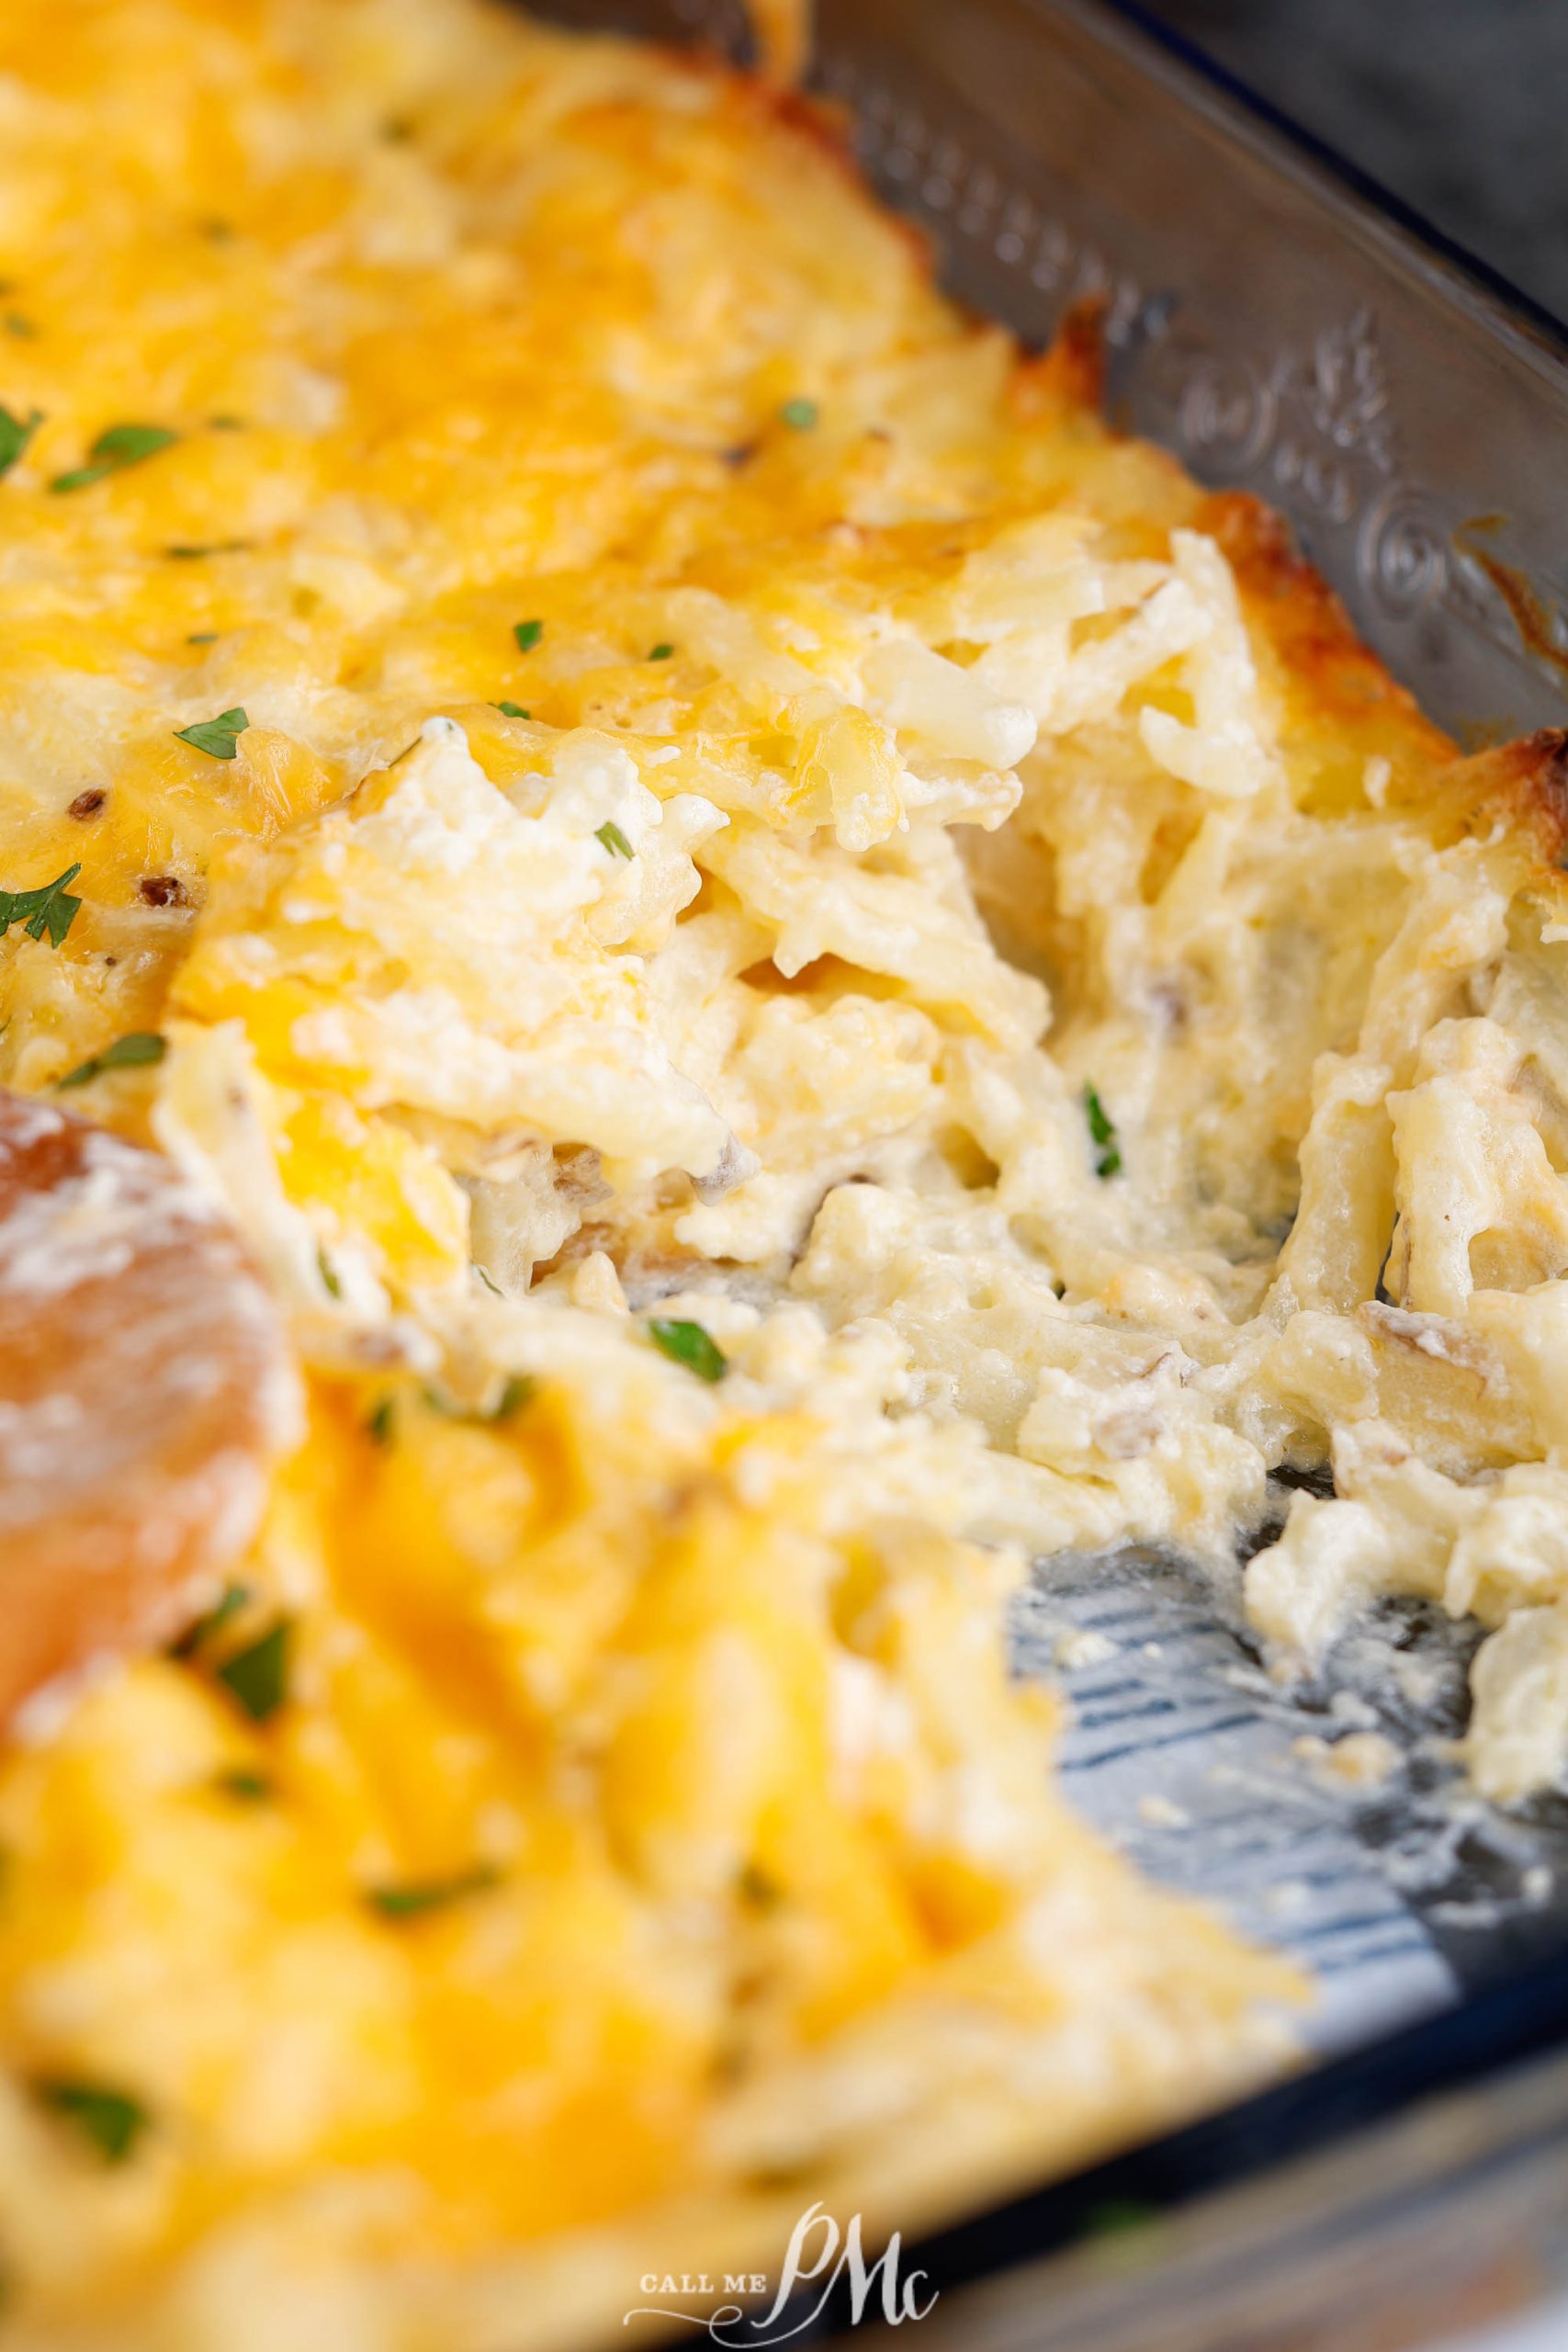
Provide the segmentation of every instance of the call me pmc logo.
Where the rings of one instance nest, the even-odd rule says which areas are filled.
[[[900,2277],[901,2237],[896,2231],[876,2260],[867,2265],[863,2249],[861,2215],[853,2214],[843,2231],[819,2202],[814,2203],[795,2225],[768,2311],[750,2312],[741,2301],[725,2301],[706,2312],[674,2308],[671,2302],[650,2302],[625,2313],[624,2324],[647,2316],[696,2326],[730,2352],[761,2352],[761,2348],[784,2344],[815,2325],[841,2278],[847,2282],[851,2326],[859,2326],[875,2297],[872,2316],[891,2327],[927,2317],[939,2298],[935,2289],[923,2293],[927,2274],[918,2271]],[[725,2274],[720,2279],[649,2273],[638,2282],[644,2295],[706,2299],[716,2295],[759,2298],[770,2290],[766,2273]],[[817,2288],[808,2306],[789,2318],[786,2309],[799,2290]]]

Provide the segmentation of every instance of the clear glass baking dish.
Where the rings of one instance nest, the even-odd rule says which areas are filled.
[[[1065,1762],[1076,1797],[1143,1865],[1203,1893],[1313,1961],[1329,1989],[1317,2064],[1274,2090],[1105,2165],[960,2221],[903,2253],[940,2296],[918,2335],[927,2352],[1401,2352],[1568,2290],[1568,1804],[1553,1797],[1506,1820],[1465,1802],[1416,1764],[1390,1793],[1319,1802],[1273,1771],[1283,1740],[1337,1707],[1325,1692],[1285,1705],[1250,1671],[1243,1638],[1177,1561],[1121,1555],[1116,1564],[1054,1560],[1047,1590],[1025,1598],[1014,1633],[1021,1668],[1050,1654],[1061,1623],[1157,1633],[1083,1688]],[[1043,345],[1068,306],[1091,299],[1103,311],[1114,421],[1168,447],[1204,481],[1253,491],[1282,513],[1368,640],[1437,719],[1472,744],[1562,725],[1568,715],[1568,338],[1554,322],[1135,13],[1098,0],[819,0],[815,86],[845,107],[870,180],[931,232],[945,280],[963,300]],[[746,52],[741,0],[549,0],[542,14]],[[1138,1808],[1138,1775],[1157,1749],[1159,1788],[1232,1787],[1229,1814],[1209,1795],[1179,1807],[1184,1837],[1165,1838]],[[827,2341],[852,2316],[845,2296],[784,2315],[767,2340]],[[1462,1688],[1463,1642],[1415,1620],[1399,1632]],[[1414,1754],[1415,1729],[1369,1680],[1361,1716]],[[1288,1871],[1303,1901],[1269,1910]],[[843,2346],[877,2334],[866,2317]]]

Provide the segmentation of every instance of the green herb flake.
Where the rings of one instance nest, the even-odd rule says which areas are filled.
[[[32,340],[37,338],[39,330],[35,322],[24,314],[13,310],[5,312],[4,321],[5,331],[15,338],[20,340]]]
[[[188,1659],[204,1647],[247,1606],[253,1597],[250,1589],[242,1583],[229,1585],[212,1608],[200,1616],[167,1646],[166,1655],[175,1659]]]
[[[243,707],[233,707],[212,719],[174,731],[175,737],[214,759],[231,761],[236,757],[238,736],[249,729],[250,722]]]
[[[180,437],[175,431],[166,427],[136,424],[122,424],[107,428],[93,444],[89,453],[91,459],[117,469],[143,461],[174,444]]]
[[[0,405],[0,476],[8,471],[25,453],[42,421],[41,412],[35,410],[23,418]]]
[[[737,1881],[737,1892],[742,1903],[750,1909],[762,1913],[773,1911],[783,1900],[783,1889],[775,1879],[752,1860],[742,1867]]]
[[[595,837],[608,852],[622,858],[629,860],[636,854],[624,831],[612,820],[608,820],[595,831]]]
[[[27,935],[39,942],[47,933],[51,946],[57,948],[64,942],[82,901],[68,892],[68,886],[81,871],[80,864],[75,862],[51,882],[30,890],[11,891],[0,890],[0,939],[14,922],[21,922]]]
[[[500,1883],[500,1874],[493,1866],[482,1863],[446,1878],[367,1888],[364,1898],[369,1908],[385,1920],[401,1922],[418,1918],[493,1888]]]
[[[116,1040],[98,1054],[86,1058],[57,1081],[57,1088],[62,1091],[84,1085],[108,1070],[154,1065],[163,1059],[166,1051],[166,1039],[155,1033],[130,1033]]]
[[[472,1270],[485,1288],[497,1297],[504,1297],[506,1295],[484,1267],[475,1262]]]
[[[394,1434],[395,1413],[394,1399],[389,1394],[380,1398],[367,1416],[365,1424],[366,1432],[374,1443],[380,1447],[391,1443]]]
[[[650,649],[647,658],[651,662],[658,662],[667,661],[673,657],[675,649],[672,643],[661,640]]]
[[[513,718],[526,720],[531,719],[531,713],[529,709],[512,701],[502,699],[491,705],[503,715]]]
[[[818,424],[820,413],[818,403],[814,400],[804,397],[795,397],[784,403],[778,412],[780,420],[789,429],[798,432],[810,431]]]
[[[1104,1181],[1121,1172],[1122,1162],[1115,1127],[1092,1084],[1086,1082],[1082,1097],[1085,1114],[1091,1139],[1095,1147],[1095,1169],[1098,1177]]]
[[[533,650],[539,643],[545,631],[543,619],[531,618],[515,623],[513,632],[519,650],[525,653]]]
[[[243,539],[233,538],[208,543],[171,543],[163,550],[167,559],[184,561],[200,560],[216,555],[244,551],[251,543]]]
[[[64,2077],[47,2076],[36,2079],[32,2087],[39,2102],[51,2112],[71,2123],[94,2147],[106,2165],[117,2165],[128,2160],[152,2120],[145,2108],[130,2094],[107,2086]]]
[[[536,1384],[529,1375],[513,1374],[506,1378],[493,1403],[484,1407],[471,1406],[453,1398],[433,1385],[425,1385],[421,1392],[427,1408],[445,1419],[479,1424],[496,1423],[509,1418],[525,1404],[533,1395]]]
[[[268,1776],[253,1769],[240,1767],[221,1770],[214,1775],[211,1785],[215,1792],[240,1804],[254,1804],[270,1801],[276,1794],[276,1784]]]
[[[186,639],[186,643],[193,646],[205,646],[218,641],[219,632],[210,630],[189,633]]]
[[[288,1619],[280,1619],[256,1640],[223,1660],[216,1668],[217,1678],[246,1714],[254,1722],[265,1723],[281,1709],[288,1696],[288,1675],[293,1627]]]
[[[317,1255],[317,1266],[319,1274],[324,1288],[333,1299],[340,1300],[343,1295],[342,1283],[327,1254],[324,1246],[318,1245]]]
[[[54,492],[66,492],[87,487],[108,476],[150,458],[179,440],[178,433],[167,427],[137,424],[121,424],[106,428],[92,444],[85,465],[57,476],[49,484]]]
[[[235,413],[219,413],[209,416],[208,423],[210,429],[224,431],[238,431],[246,429],[246,420]]]
[[[709,1333],[701,1325],[690,1320],[651,1318],[647,1327],[653,1342],[670,1358],[708,1383],[717,1383],[728,1370],[728,1360]]]
[[[492,1422],[505,1421],[520,1410],[532,1399],[536,1385],[531,1376],[525,1374],[512,1374],[505,1379],[496,1400],[484,1418]]]

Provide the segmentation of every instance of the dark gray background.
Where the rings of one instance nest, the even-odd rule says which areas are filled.
[[[1324,139],[1563,320],[1568,320],[1568,0],[1142,0],[1145,6],[1306,128]]]

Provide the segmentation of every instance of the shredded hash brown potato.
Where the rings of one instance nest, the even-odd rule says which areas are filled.
[[[0,1080],[165,1153],[231,1216],[288,1317],[310,1415],[249,1552],[171,1653],[97,1668],[13,1745],[0,1772],[0,2219],[14,2344],[58,2352],[412,2352],[576,2341],[637,2302],[639,2273],[772,2254],[815,2196],[892,2226],[1147,2132],[1279,2064],[1291,1972],[1133,1877],[1051,1791],[1052,1700],[1007,1678],[1001,1611],[1032,1556],[1151,1538],[1227,1561],[1279,1465],[1335,1469],[1248,1568],[1248,1605],[1285,1667],[1319,1657],[1365,1601],[1413,1592],[1483,1620],[1470,1762],[1483,1791],[1511,1797],[1560,1770],[1568,1726],[1568,952],[1558,738],[1462,761],[1363,650],[1268,518],[1103,425],[1081,337],[1038,359],[955,312],[800,105],[711,67],[448,0],[13,0],[1,17],[0,889],[27,894],[0,943]]]

